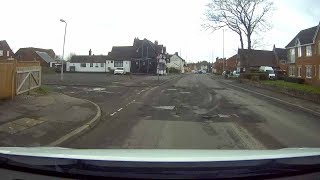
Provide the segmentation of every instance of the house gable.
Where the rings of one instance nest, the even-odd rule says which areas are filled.
[[[7,42],[6,40],[1,40],[0,43],[0,48],[1,54],[0,59],[7,59],[15,56],[14,55],[14,54]]]

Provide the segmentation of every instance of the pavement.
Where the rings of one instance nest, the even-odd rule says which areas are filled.
[[[247,91],[245,86],[232,81],[206,74],[186,74],[186,75],[171,77],[162,84],[152,84],[143,77],[136,77],[136,82],[144,82],[146,86],[126,86],[124,80],[117,83],[111,82],[101,89],[97,87],[73,86],[64,86],[54,85],[50,86],[53,90],[77,97],[91,100],[101,107],[102,114],[100,123],[89,131],[70,142],[62,143],[61,147],[78,148],[117,148],[158,149],[274,149],[296,147],[320,147],[319,134],[320,136],[319,106],[306,101],[252,87]],[[274,100],[278,98],[283,101]]]
[[[91,121],[97,115],[97,107],[92,103],[82,99],[72,97],[62,94],[52,92],[45,95],[34,93],[29,94],[31,95],[24,95],[16,96],[14,100],[0,101],[0,146],[22,146],[26,147],[35,146],[46,146],[58,140],[61,143],[71,138],[70,133]],[[77,135],[73,133],[72,136]]]

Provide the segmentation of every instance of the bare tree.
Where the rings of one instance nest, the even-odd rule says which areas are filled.
[[[74,57],[76,54],[72,52],[70,53],[69,54],[66,59],[68,61],[70,61],[73,55]]]
[[[211,3],[207,4],[207,9],[205,15],[207,19],[207,23],[202,26],[207,29],[211,29],[214,31],[226,27],[238,34],[240,39],[241,49],[244,49],[244,44],[243,35],[245,35],[247,40],[247,48],[250,49],[252,48],[252,34],[257,30],[264,31],[269,29],[270,27],[266,19],[267,15],[273,10],[273,3],[268,0],[212,0]]]

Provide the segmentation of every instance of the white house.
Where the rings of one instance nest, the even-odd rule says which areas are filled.
[[[117,68],[118,67],[123,67],[126,72],[130,72],[131,65],[131,61],[129,60],[116,60],[110,59],[110,57],[109,56],[101,55],[91,55],[91,50],[90,50],[89,55],[85,55],[77,56],[79,55],[72,56],[70,60],[66,64],[66,71],[71,72],[111,72]]]
[[[71,57],[70,61],[66,63],[66,71],[71,72],[108,72],[106,68],[106,56],[102,55],[97,55],[99,56],[93,55],[84,55],[80,56],[76,55]]]
[[[178,70],[182,73],[184,73],[185,60],[180,57],[177,52],[170,57],[170,62],[166,64],[167,66],[167,68],[174,68]]]
[[[121,67],[124,68],[125,72],[130,72],[131,62],[132,61],[112,60],[108,60],[108,57],[106,56],[101,55],[97,56],[93,55],[94,56],[73,56],[69,62],[67,62],[66,67],[66,71],[71,72],[111,72],[117,68],[117,67]]]
[[[109,72],[114,70],[119,67],[125,68],[124,69],[125,72],[130,72],[131,65],[131,61],[129,60],[112,60],[108,58],[106,61],[106,72]]]

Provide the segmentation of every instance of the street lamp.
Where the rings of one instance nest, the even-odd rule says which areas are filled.
[[[224,33],[225,29],[223,29],[223,72],[224,70],[224,62],[225,64],[224,60],[225,56],[224,58]]]
[[[67,22],[65,20],[61,19],[60,20],[60,21],[65,23],[65,31],[64,36],[63,47],[63,51],[61,63],[61,70],[60,68],[61,72],[61,81],[63,81],[63,63],[64,55],[65,41],[66,36]]]

